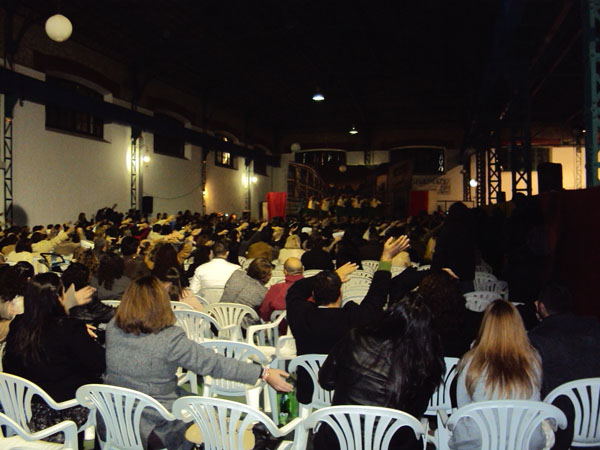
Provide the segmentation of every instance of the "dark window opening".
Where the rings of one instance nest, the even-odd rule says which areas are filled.
[[[179,138],[160,135],[159,133],[154,133],[154,152],[159,154],[181,158],[185,158],[185,143],[183,139]],[[155,118],[176,126],[182,126],[181,122],[169,116],[162,114],[155,114]]]

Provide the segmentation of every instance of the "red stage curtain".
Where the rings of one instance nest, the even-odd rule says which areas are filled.
[[[268,214],[268,219],[270,220],[274,217],[281,217],[285,219],[286,206],[287,200],[287,192],[267,192]]]
[[[428,210],[428,191],[410,191],[409,207],[408,216],[418,216],[421,211],[425,211],[426,214]]]

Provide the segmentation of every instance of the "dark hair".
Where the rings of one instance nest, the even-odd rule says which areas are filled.
[[[181,268],[178,259],[178,252],[172,244],[168,243],[163,243],[156,252],[154,258],[154,266],[151,274],[165,282],[167,271],[171,268],[175,268],[179,271]]]
[[[247,274],[252,278],[257,280],[265,284],[269,281],[272,272],[273,266],[270,261],[264,258],[257,258],[252,261],[247,270]]]
[[[114,280],[122,277],[124,272],[124,262],[120,256],[114,253],[104,253],[100,259],[100,261],[97,276],[99,284],[104,286],[107,290],[111,290],[113,285]]]
[[[66,317],[64,308],[60,301],[64,291],[60,278],[54,273],[48,272],[34,276],[28,286],[24,296],[24,306],[26,313],[21,315],[17,318],[19,326],[12,327],[7,339],[6,353],[12,353],[14,358],[23,361],[23,365],[27,366],[31,364],[39,363],[43,355],[42,348],[42,336],[44,329],[51,323]]]
[[[44,228],[43,225],[35,225],[34,227],[33,225],[32,232],[34,232],[34,233],[43,229]]]
[[[16,244],[15,248],[15,252],[19,253],[20,252],[28,252],[32,253],[33,252],[32,247],[32,241],[29,239],[25,238],[21,238]]]
[[[227,253],[228,249],[226,245],[222,241],[218,241],[213,244],[212,249],[214,257],[215,256],[223,256]]]
[[[69,288],[72,283],[76,291],[81,289],[86,286],[89,285],[90,271],[86,266],[80,263],[72,262],[63,273],[61,278],[65,289]]]
[[[170,267],[167,271],[164,279],[161,279],[161,281],[170,283],[167,289],[168,294],[171,301],[180,301],[181,296],[183,289],[181,283],[181,279],[179,271],[174,267]]]
[[[552,281],[544,285],[538,296],[538,301],[543,303],[548,313],[553,314],[564,313],[570,311],[572,304],[572,297],[569,289],[565,286],[556,282]]]
[[[131,236],[125,236],[122,240],[120,246],[121,254],[124,256],[128,256],[132,255],[136,253],[139,246],[139,241]]]
[[[84,249],[74,260],[74,261],[82,264],[88,268],[92,276],[96,275],[98,271],[99,265],[99,261],[97,256],[92,249]],[[74,256],[75,258],[75,251]]]
[[[459,332],[464,323],[466,310],[466,302],[464,296],[460,293],[458,281],[442,270],[432,270],[420,283],[417,290],[422,300],[429,308],[432,314],[432,320],[434,329],[442,335],[449,333],[455,333]]]
[[[18,295],[24,295],[26,291],[29,282],[34,273],[34,268],[29,262],[21,261],[13,266],[9,266],[3,273],[0,288],[0,296],[2,300],[9,301]]]
[[[34,232],[31,237],[31,241],[33,245],[34,244],[44,240],[47,239],[48,236],[43,233],[39,232]]]
[[[318,306],[327,305],[336,301],[340,297],[341,281],[336,272],[328,270],[320,272],[312,278],[313,292],[313,298]]]
[[[407,297],[389,307],[384,311],[382,319],[368,327],[358,330],[357,333],[375,338],[380,344],[371,362],[374,367],[381,359],[390,360],[391,367],[385,387],[388,394],[388,400],[386,406],[402,409],[408,405],[413,404],[422,391],[431,393],[441,383],[445,368],[442,346],[439,336],[431,327],[431,312],[419,297],[419,293],[411,292]]]

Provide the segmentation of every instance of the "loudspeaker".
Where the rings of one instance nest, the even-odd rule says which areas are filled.
[[[153,212],[153,196],[143,196],[142,201],[142,213],[145,214],[152,214]]]
[[[563,187],[562,182],[562,165],[559,163],[553,163],[547,162],[538,164],[537,170],[538,174],[538,192],[541,193],[556,190],[562,190]]]

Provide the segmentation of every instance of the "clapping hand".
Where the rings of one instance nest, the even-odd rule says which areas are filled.
[[[410,241],[406,235],[401,236],[397,238],[391,237],[385,242],[381,258],[382,261],[391,261],[396,255],[410,247]]]
[[[348,275],[349,275],[353,272],[358,269],[358,265],[354,263],[348,262],[337,269],[336,268],[336,272],[342,282],[343,283],[347,281],[348,281]]]

